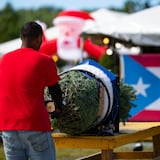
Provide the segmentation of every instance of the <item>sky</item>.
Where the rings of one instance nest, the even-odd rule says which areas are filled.
[[[27,1],[19,0],[0,0],[0,9],[4,8],[4,7],[8,1],[11,4],[14,9],[19,9],[23,8],[27,9],[32,8],[34,9],[45,6],[51,6],[60,8],[65,9],[96,9],[101,8],[118,7],[116,8],[122,7],[124,3],[127,0],[25,0]]]

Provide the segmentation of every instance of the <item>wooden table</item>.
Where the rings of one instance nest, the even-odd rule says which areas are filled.
[[[86,157],[78,159],[81,160],[103,160],[124,159],[152,159],[156,160],[160,159],[160,123],[155,123],[149,124],[148,122],[146,123],[127,123],[124,127],[121,123],[120,126],[120,133],[122,134],[118,134],[114,136],[70,136],[66,134],[60,133],[53,133],[55,144],[57,148],[79,148],[96,149],[100,149],[101,151],[102,152]],[[141,141],[150,137],[150,139],[153,144],[153,152],[134,152],[136,151],[130,152],[114,152],[114,149],[121,146],[139,141]]]

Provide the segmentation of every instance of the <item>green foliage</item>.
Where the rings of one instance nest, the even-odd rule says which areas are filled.
[[[145,0],[141,1],[137,0],[126,0],[126,2],[124,4],[123,8],[121,10],[128,13],[132,13],[138,11],[151,7],[150,2],[150,0]]]
[[[120,121],[124,122],[128,120],[129,117],[130,119],[131,115],[129,115],[129,113],[132,107],[136,107],[136,106],[133,102],[136,98],[136,92],[133,87],[123,83],[123,81],[120,81],[120,108],[119,113],[120,117]]]
[[[20,27],[19,26],[19,15],[15,12],[10,4],[7,4],[3,11],[0,11],[0,18],[1,16],[0,21],[1,26],[0,29],[0,42],[6,41],[14,38],[17,38],[17,36],[19,32]]]
[[[14,39],[19,37],[19,35],[21,27],[25,22],[39,20],[45,23],[46,23],[47,27],[49,27],[53,26],[52,20],[54,19],[61,10],[62,9],[55,9],[50,7],[46,7],[35,9],[31,9],[25,10],[27,9],[14,10],[9,2],[1,11],[0,9],[0,25],[1,23],[0,32],[0,43]]]
[[[22,24],[28,21],[32,21],[39,20],[46,23],[47,27],[49,27],[53,26],[52,20],[53,22],[53,20],[61,10],[60,9],[56,9],[44,7],[45,8],[40,8],[36,10],[35,9],[23,10],[25,9],[19,10],[17,12],[18,16],[19,14],[21,24]]]
[[[100,64],[106,68],[110,70],[114,73],[118,75],[119,75],[119,58],[117,54],[114,54],[110,55],[104,54],[99,61]]]
[[[58,128],[62,132],[68,133],[72,135],[79,134],[87,130],[93,123],[96,119],[99,105],[99,95],[97,87],[97,83],[96,79],[90,78],[83,73],[79,71],[69,71],[61,76],[62,80],[60,81],[60,85],[62,90],[64,93],[63,97],[65,104],[62,111],[61,116],[53,121],[53,128]]]

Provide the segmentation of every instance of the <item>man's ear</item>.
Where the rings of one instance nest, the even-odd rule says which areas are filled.
[[[37,50],[39,50],[40,47],[42,42],[42,38],[40,37],[36,38],[36,39],[32,41],[32,46]]]
[[[21,33],[20,36],[19,36],[21,40],[23,39]]]
[[[42,36],[40,36],[36,38],[36,43],[41,44],[42,42]]]

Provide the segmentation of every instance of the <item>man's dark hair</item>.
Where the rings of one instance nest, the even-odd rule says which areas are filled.
[[[35,22],[28,22],[24,24],[21,29],[21,36],[22,38],[26,38],[31,40],[35,39],[41,35],[42,35],[43,32],[41,26]]]

